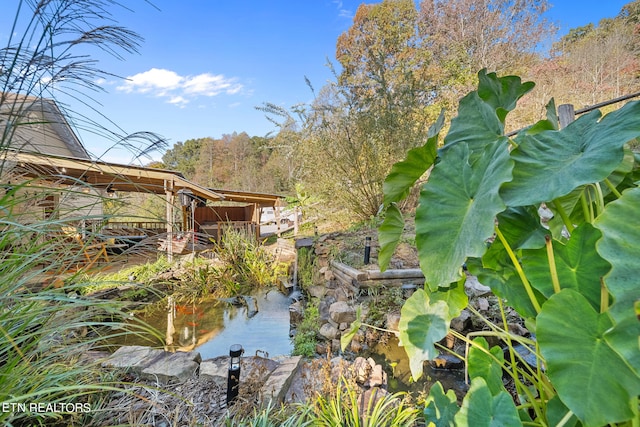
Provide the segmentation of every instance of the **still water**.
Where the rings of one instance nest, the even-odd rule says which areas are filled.
[[[241,344],[245,351],[245,355],[255,355],[256,351],[268,353],[271,357],[279,355],[289,355],[293,347],[289,335],[289,312],[290,298],[276,290],[261,291],[254,295],[259,311],[249,319],[247,315],[247,308],[213,298],[204,298],[194,303],[184,303],[175,302],[170,298],[168,302],[153,309],[147,310],[144,314],[136,316],[161,332],[166,343],[165,349],[171,351],[199,351],[203,360],[223,355],[228,355],[230,346],[234,344]],[[146,336],[127,336],[125,341],[117,343],[121,345],[163,346],[160,342]]]

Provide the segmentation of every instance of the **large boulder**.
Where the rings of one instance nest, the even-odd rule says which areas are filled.
[[[333,324],[329,323],[324,323],[320,328],[318,333],[323,337],[327,339],[327,340],[331,340],[336,339],[339,335],[339,330]]]
[[[356,310],[350,305],[344,301],[337,301],[329,306],[329,314],[331,319],[338,324],[343,323],[350,323],[356,320]]]

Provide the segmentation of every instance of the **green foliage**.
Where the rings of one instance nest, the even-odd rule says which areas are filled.
[[[370,289],[370,292],[367,304],[368,309],[367,316],[367,321],[371,326],[381,327],[385,324],[387,314],[395,311],[396,312],[402,307],[404,300],[402,289],[398,287],[390,287],[388,288],[382,287]]]
[[[314,284],[314,270],[315,263],[313,250],[306,248],[300,248],[297,252],[297,266],[298,270],[297,274],[298,284],[301,289],[305,290]]]
[[[74,283],[82,284],[82,294],[90,294],[97,291],[117,287],[131,282],[132,277],[136,283],[150,285],[159,273],[169,270],[171,266],[166,257],[162,256],[156,261],[152,263],[147,263],[126,268],[110,274],[84,274],[72,279]]]
[[[23,170],[15,170],[16,164],[7,160],[8,149],[24,149],[26,133],[35,143],[26,148],[49,145],[37,138],[46,132],[34,131],[34,126],[47,129],[57,117],[43,115],[35,124],[32,115],[43,104],[37,104],[42,98],[55,99],[62,95],[85,106],[96,107],[87,90],[97,88],[95,82],[102,78],[112,78],[113,74],[96,68],[91,53],[96,48],[120,58],[122,53],[135,51],[141,38],[136,34],[114,23],[111,8],[123,6],[118,2],[109,0],[70,0],[66,1],[17,1],[14,25],[0,49],[0,173],[3,189],[0,193],[0,343],[0,400],[4,405],[57,404],[85,405],[86,414],[55,410],[39,413],[21,410],[0,412],[0,425],[87,425],[92,414],[103,410],[101,394],[110,391],[121,391],[99,364],[80,359],[89,349],[105,350],[102,343],[111,336],[132,333],[155,333],[134,319],[125,324],[121,303],[82,296],[83,285],[73,280],[65,284],[64,279],[76,275],[75,268],[83,259],[82,249],[60,236],[61,227],[107,219],[88,212],[105,201],[95,193],[84,195],[85,206],[64,212],[57,206],[48,211],[39,204],[45,197],[78,198],[79,188],[61,186],[34,170],[34,179],[25,178]],[[95,122],[85,114],[80,117],[83,128],[128,145],[130,139]],[[73,106],[58,103],[68,116],[74,117]],[[87,230],[89,240],[96,238],[98,234]],[[6,3],[2,13],[12,13]],[[159,141],[147,134],[154,146]],[[63,182],[72,178],[59,176]]]
[[[244,418],[229,418],[225,420],[225,426],[230,427],[301,427],[305,426],[366,427],[407,427],[415,425],[420,411],[404,403],[404,393],[387,394],[374,398],[362,404],[358,401],[357,386],[350,384],[342,377],[335,386],[335,392],[328,396],[318,396],[313,400],[295,405],[291,408],[270,406],[260,411],[256,411],[251,416]]]
[[[304,313],[303,321],[298,325],[296,334],[293,339],[294,348],[292,352],[293,355],[301,355],[307,357],[313,357],[316,353],[317,336],[319,321],[319,313],[317,303],[311,302],[306,305]]]
[[[638,236],[633,218],[640,208],[640,192],[626,144],[640,135],[640,103],[632,102],[602,118],[599,112],[589,113],[561,130],[556,129],[557,118],[548,110],[549,117],[510,139],[504,136],[504,122],[518,100],[533,86],[515,77],[501,77],[481,71],[478,90],[464,97],[429,177],[423,187],[416,215],[416,241],[427,284],[404,304],[400,324],[401,341],[409,356],[413,377],[421,376],[423,361],[435,355],[434,343],[452,331],[447,327],[452,316],[466,304],[466,300],[443,297],[462,284],[460,267],[465,261],[471,271],[497,295],[506,298],[537,334],[538,342],[509,334],[507,325],[488,324],[489,331],[480,333],[495,336],[506,342],[507,357],[502,358],[502,350],[489,349],[484,342],[458,336],[472,346],[467,360],[472,386],[454,420],[456,425],[520,425],[520,418],[529,425],[547,425],[553,420],[564,424],[575,416],[585,427],[630,422],[638,417],[637,397],[640,393],[639,337],[640,329],[635,307],[640,299],[637,283]],[[446,426],[451,417],[439,417],[437,413],[451,413],[451,404],[435,389],[427,410]],[[401,223],[397,217],[398,212],[390,205],[395,220],[382,229],[383,251],[393,247]],[[536,356],[535,366],[526,365],[514,348],[517,342]],[[517,401],[506,392],[500,378],[503,370],[516,386]],[[556,217],[546,225],[537,213],[542,204],[552,209]],[[417,176],[407,162],[394,165],[394,182],[405,167],[408,178]],[[503,319],[504,309],[499,299]]]
[[[308,417],[313,421],[313,425],[326,426],[357,427],[375,427],[380,426],[391,427],[412,426],[417,419],[418,411],[411,407],[405,405],[402,393],[387,394],[377,399],[372,398],[361,406],[358,401],[358,396],[354,387],[348,386],[345,380],[341,378],[336,387],[336,395],[331,397],[318,396],[313,413]]]
[[[276,262],[272,255],[252,237],[241,231],[230,228],[222,236],[221,241],[217,243],[214,249],[218,257],[222,262],[220,266],[210,266],[207,271],[199,273],[202,277],[200,281],[204,288],[208,288],[208,292],[216,292],[226,296],[246,293],[255,288],[274,285],[279,277],[288,273],[286,264]]]

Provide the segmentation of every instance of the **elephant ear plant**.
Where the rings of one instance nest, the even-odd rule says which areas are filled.
[[[450,333],[449,323],[468,303],[464,289],[463,264],[497,295],[503,319],[505,301],[523,317],[533,336],[527,339],[510,333],[507,324],[488,323],[487,334],[501,339],[508,351],[489,347],[484,337],[459,337],[468,342],[467,367],[472,384],[460,408],[438,383],[432,387],[425,409],[426,420],[438,426],[461,425],[561,425],[572,426],[639,425],[638,400],[640,393],[640,311],[640,224],[639,154],[631,149],[640,135],[640,102],[631,102],[604,117],[600,111],[591,111],[560,130],[553,100],[547,106],[547,118],[509,138],[504,134],[506,116],[534,85],[514,76],[500,77],[480,71],[478,88],[464,97],[441,147],[438,138],[444,121],[442,116],[432,127],[425,145],[409,151],[405,160],[394,165],[384,184],[384,220],[380,228],[380,268],[385,269],[403,230],[404,218],[396,205],[423,174],[431,169],[421,191],[416,214],[416,242],[426,285],[407,300],[400,314],[400,342],[409,357],[413,378],[421,377],[423,362],[436,356],[436,343]],[[515,345],[525,345],[537,359],[533,366],[522,362]],[[502,383],[503,372],[513,380],[516,390],[512,398]],[[554,216],[548,222],[539,216],[545,206]]]

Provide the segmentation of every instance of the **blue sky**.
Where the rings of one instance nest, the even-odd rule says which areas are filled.
[[[276,129],[256,107],[268,102],[287,107],[312,100],[312,94],[305,82],[305,75],[317,90],[331,79],[326,58],[335,62],[335,44],[338,36],[349,28],[360,0],[253,0],[151,0],[156,8],[141,0],[127,0],[126,5],[132,10],[116,9],[114,15],[119,24],[137,32],[145,39],[138,54],[126,55],[123,61],[100,55],[100,68],[128,80],[113,78],[99,82],[106,92],[94,94],[101,113],[127,132],[151,131],[166,137],[171,144],[193,138],[208,137],[218,138],[225,134],[244,131],[251,135],[263,136]],[[571,28],[615,16],[627,1],[613,0],[555,0],[547,17],[565,33]],[[4,18],[0,17],[0,44],[6,43],[9,24],[5,20],[13,17],[18,0],[2,0]],[[80,132],[83,142],[94,155],[99,156],[112,144],[93,135]],[[128,163],[132,156],[126,152],[110,150],[102,159]]]

